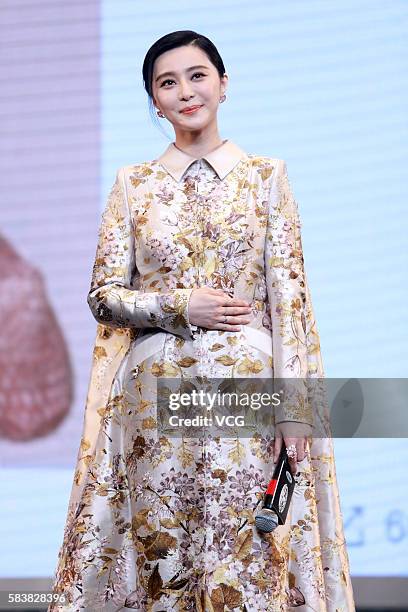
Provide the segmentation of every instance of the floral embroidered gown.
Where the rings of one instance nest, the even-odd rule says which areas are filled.
[[[201,159],[195,159],[171,143],[158,159],[119,168],[102,217],[88,303],[98,323],[81,439],[63,539],[54,578],[53,593],[64,593],[65,604],[50,604],[49,611],[115,611],[131,609],[141,611],[283,611],[298,607],[311,612],[355,610],[336,476],[331,436],[309,439],[308,454],[298,465],[296,485],[286,523],[268,534],[256,530],[254,515],[273,471],[273,431],[245,438],[206,435],[194,438],[165,436],[157,430],[157,377],[260,377],[315,378],[324,376],[319,341],[304,266],[298,209],[283,160],[246,153],[229,139],[220,146]],[[190,324],[187,307],[192,289],[206,285],[251,303],[251,321],[238,332],[211,330]],[[300,397],[298,402],[274,408],[274,422],[293,421],[310,424],[318,417],[328,432],[327,412]]]

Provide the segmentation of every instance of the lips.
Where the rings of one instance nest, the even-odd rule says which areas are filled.
[[[184,114],[188,114],[193,113],[202,107],[202,105],[194,105],[196,106],[186,108],[181,111],[180,112]]]

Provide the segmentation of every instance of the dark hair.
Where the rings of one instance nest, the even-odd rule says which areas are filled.
[[[158,121],[153,101],[153,89],[152,85],[154,64],[157,58],[166,51],[179,47],[187,45],[194,45],[201,49],[207,56],[217,70],[221,78],[225,73],[225,67],[222,59],[217,49],[210,39],[192,30],[180,30],[164,35],[153,44],[149,49],[144,60],[142,70],[144,87],[149,97],[149,109],[155,121],[157,121],[161,128],[161,123]]]

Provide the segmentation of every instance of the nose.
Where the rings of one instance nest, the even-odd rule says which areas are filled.
[[[181,81],[180,84],[180,89],[179,96],[181,100],[187,100],[191,98],[194,95],[191,90],[189,83],[186,81]]]

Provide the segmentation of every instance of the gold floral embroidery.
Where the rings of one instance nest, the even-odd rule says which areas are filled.
[[[276,410],[275,419],[310,422],[317,412],[320,420],[328,422],[323,399],[311,404],[308,386],[301,381],[323,376],[319,341],[304,267],[298,210],[288,180],[285,161],[245,153],[232,144],[198,161],[174,152],[152,161],[119,169],[102,218],[88,302],[98,323],[83,429],[65,528],[52,590],[66,595],[67,605],[50,604],[49,612],[112,611],[125,607],[147,612],[186,611],[282,612],[299,605],[311,610],[342,609],[352,612],[354,607],[330,437],[310,440],[310,453],[299,466],[295,491],[287,523],[270,534],[261,534],[255,527],[254,515],[273,470],[273,430],[257,432],[250,438],[210,436],[176,438],[157,431],[157,377],[241,378],[286,378],[293,386],[281,411]],[[198,329],[189,322],[188,305],[193,289],[204,284],[249,301],[252,307],[251,333]],[[196,222],[196,211],[201,211],[201,223]]]

